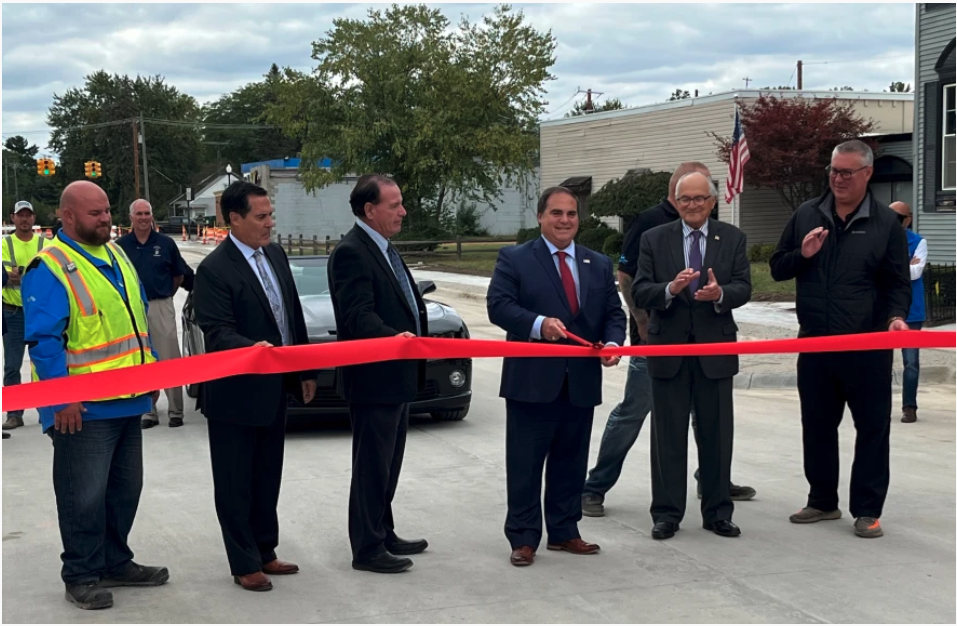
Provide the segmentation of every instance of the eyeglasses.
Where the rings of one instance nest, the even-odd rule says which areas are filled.
[[[912,216],[908,215],[898,214],[897,216],[900,223],[903,224],[906,220],[910,218]]]
[[[865,166],[852,170],[833,169],[831,166],[827,166],[825,170],[831,178],[835,178],[839,177],[843,180],[847,180],[849,179],[858,172],[859,172],[871,166]]]
[[[712,196],[700,196],[690,197],[684,196],[677,198],[678,203],[683,205],[698,204],[704,204],[708,201],[712,199]]]

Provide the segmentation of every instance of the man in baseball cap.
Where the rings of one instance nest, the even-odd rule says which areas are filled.
[[[8,275],[8,280],[2,291],[2,309],[4,325],[6,332],[3,336],[4,364],[3,387],[21,384],[21,367],[25,350],[24,331],[24,319],[20,286],[23,270],[43,246],[44,238],[33,231],[35,220],[35,212],[32,204],[26,200],[15,203],[12,219],[16,230],[4,238],[2,249],[2,264]],[[22,411],[8,412],[1,429],[8,430],[23,426]]]

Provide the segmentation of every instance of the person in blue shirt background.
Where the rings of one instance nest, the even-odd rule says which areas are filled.
[[[158,586],[167,582],[170,575],[166,567],[153,567],[136,564],[127,541],[136,513],[143,484],[143,469],[141,416],[150,410],[158,391],[132,398],[40,407],[42,430],[53,438],[53,479],[61,538],[63,544],[61,577],[66,586],[66,599],[82,609],[103,609],[114,605],[110,586]],[[117,305],[113,292],[105,291],[100,280],[92,292],[88,286],[98,270],[122,298],[137,330],[133,310],[139,308],[132,291],[136,290],[144,308],[148,306],[142,283],[129,285],[119,265],[130,265],[127,274],[136,273],[119,248],[109,244],[111,227],[110,205],[106,193],[92,182],[82,181],[69,184],[62,193],[60,204],[63,227],[43,254],[56,261],[55,251],[71,262],[63,266],[67,275],[78,273],[88,290],[76,298],[103,298],[96,309],[113,310]],[[25,317],[25,339],[30,347],[30,358],[40,381],[68,377],[67,350],[71,337],[65,334],[70,323],[70,293],[40,256],[29,263],[21,288]],[[72,337],[72,349],[83,348],[83,337]],[[106,358],[121,362],[122,355],[111,355]],[[148,349],[156,359],[151,343],[138,349]]]
[[[926,240],[911,229],[912,215],[910,205],[897,201],[888,206],[897,213],[899,219],[906,232],[910,262],[909,266],[913,297],[909,312],[905,321],[911,330],[921,330],[923,322],[926,320],[924,283],[922,276],[927,263],[928,251]],[[913,423],[917,421],[917,391],[919,379],[919,348],[902,349],[902,354],[904,369],[901,423]]]

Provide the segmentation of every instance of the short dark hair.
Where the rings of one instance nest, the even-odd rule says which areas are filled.
[[[224,222],[230,224],[230,213],[237,213],[240,217],[245,218],[251,210],[249,199],[250,196],[261,197],[268,196],[268,192],[262,187],[246,181],[238,181],[231,184],[224,190],[220,199],[220,207]]]
[[[560,186],[554,186],[546,189],[542,194],[539,200],[537,208],[537,213],[540,217],[544,213],[550,198],[554,195],[562,193],[569,195],[576,201],[576,207],[580,212],[580,202],[577,196],[568,188]]]
[[[386,186],[390,185],[397,186],[397,183],[391,178],[385,175],[379,174],[367,174],[360,177],[351,193],[349,202],[353,212],[358,217],[364,217],[365,214],[364,209],[366,203],[377,204],[380,200],[382,186]]]

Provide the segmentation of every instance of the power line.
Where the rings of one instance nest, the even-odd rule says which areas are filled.
[[[792,71],[792,73],[786,84],[787,87],[790,87],[791,83],[791,81],[794,77],[796,70],[796,65],[795,67]]]
[[[564,103],[551,111],[546,113],[546,115],[553,115],[564,107],[574,99],[580,92],[576,91],[573,95],[567,99]]]
[[[143,118],[146,123],[176,127],[185,127],[216,130],[267,130],[278,129],[279,127],[271,125],[211,123],[200,121],[191,122],[187,121],[164,120],[148,118]],[[56,131],[65,132],[130,124],[137,120],[135,117],[107,122],[78,125],[60,128],[51,128],[39,130],[13,131],[2,134],[4,138],[20,135],[43,134],[49,134]]]
[[[848,59],[843,59],[828,61],[804,62],[804,65],[816,65],[835,64],[853,62],[869,61],[887,59],[894,59],[911,57],[914,55],[908,54],[898,54],[896,55],[887,55],[883,56]]]

